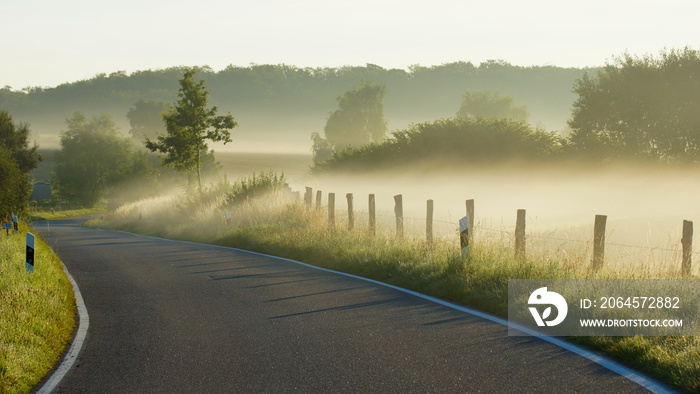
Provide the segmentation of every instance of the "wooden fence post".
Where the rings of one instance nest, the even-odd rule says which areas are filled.
[[[329,193],[328,196],[328,223],[329,229],[334,230],[335,226],[335,193]]]
[[[515,233],[515,257],[522,259],[525,257],[526,250],[525,227],[526,229],[526,210],[522,209],[517,209],[517,215]]]
[[[311,209],[312,203],[312,197],[313,189],[310,187],[305,187],[304,201],[307,208],[307,209]]]
[[[402,195],[398,195],[394,196],[395,204],[394,210],[396,217],[396,232],[398,238],[402,238],[404,231],[404,219],[403,212]]]
[[[692,256],[692,249],[693,227],[693,222],[691,221],[683,220],[683,232],[681,241],[682,245],[682,260],[681,275],[685,277],[689,277],[691,272]]]
[[[469,227],[468,238],[469,244],[473,244],[474,226],[474,216],[475,214],[474,199],[466,200],[466,215],[468,219],[468,229]]]
[[[353,200],[353,194],[351,193],[347,193],[346,198],[347,198],[348,212],[348,231],[352,231],[354,227],[354,221]]]
[[[607,216],[605,215],[596,215],[594,225],[593,254],[592,269],[596,271],[603,267],[604,260],[605,235]]]
[[[369,194],[369,229],[370,233],[372,236],[376,235],[376,214],[375,195],[373,194]]]
[[[433,199],[429,199],[427,202],[426,228],[426,232],[427,242],[428,246],[432,246],[433,240],[433,218],[434,210]]]
[[[321,190],[317,190],[316,197],[316,209],[320,209],[321,208],[322,196],[322,192]]]

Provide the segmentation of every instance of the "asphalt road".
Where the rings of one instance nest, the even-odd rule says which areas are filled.
[[[59,386],[58,392],[124,393],[129,392],[505,392],[643,392],[643,387],[582,357],[540,339],[528,337],[508,337],[506,327],[406,293],[355,278],[318,270],[287,261],[230,249],[137,236],[125,233],[81,228],[76,218],[36,224],[35,228],[59,254],[78,284],[91,317],[87,340],[77,363]]]

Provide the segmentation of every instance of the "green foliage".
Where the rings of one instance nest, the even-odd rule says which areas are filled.
[[[386,92],[386,86],[364,83],[361,87],[350,90],[337,98],[338,109],[330,114],[324,129],[326,139],[330,145],[339,150],[351,147],[359,147],[371,143],[381,142],[386,134],[387,127],[384,115],[383,98]]]
[[[237,124],[231,115],[216,116],[217,107],[207,108],[208,92],[204,85],[204,81],[194,82],[194,76],[196,69],[192,68],[185,71],[184,75],[180,82],[181,87],[178,93],[179,100],[176,105],[163,115],[167,134],[158,136],[156,142],[146,138],[146,147],[152,151],[164,152],[163,164],[170,165],[179,171],[196,174],[199,190],[202,190],[201,174],[202,164],[202,154],[208,150],[207,140],[226,143],[231,142],[229,129],[234,128]]]
[[[37,151],[38,147],[36,144],[30,148],[28,140],[30,132],[28,123],[15,123],[11,115],[6,111],[0,109],[0,145],[8,150],[21,171],[26,174],[37,166],[38,161],[41,161],[41,157]]]
[[[4,147],[0,145],[0,220],[7,220],[11,214],[19,215],[25,212],[27,207],[31,191],[31,187],[26,174],[22,172],[13,157],[10,151]]]
[[[252,198],[260,197],[283,190],[284,186],[287,181],[284,173],[278,175],[275,171],[269,171],[267,172],[261,172],[257,174],[254,173],[249,177],[244,178],[234,183],[227,195],[227,203],[234,204],[240,203]]]
[[[501,96],[496,92],[479,91],[477,92],[466,91],[463,96],[461,104],[456,116],[463,117],[502,118],[517,121],[527,121],[529,116],[527,107],[523,106],[516,106],[513,96]]]
[[[56,195],[81,207],[92,207],[103,197],[108,188],[132,177],[145,174],[149,171],[149,166],[142,154],[135,153],[130,140],[120,135],[112,117],[106,114],[88,119],[82,112],[75,112],[66,122],[68,127],[61,136],[61,150],[56,153],[52,177]]]
[[[37,150],[37,144],[30,148],[28,140],[30,132],[29,125],[25,123],[16,123],[7,111],[0,110],[0,218],[4,218],[13,213],[19,215],[25,212],[31,192],[31,185],[29,181],[29,172],[36,167],[41,158]]]
[[[465,118],[452,118],[412,125],[408,130],[393,132],[393,138],[381,144],[373,144],[357,149],[348,149],[334,154],[330,159],[316,164],[312,171],[319,172],[330,170],[369,170],[383,168],[404,168],[408,166],[429,162],[437,164],[463,166],[483,164],[500,164],[506,161],[515,161],[519,160],[538,161],[549,159],[559,152],[562,142],[555,133],[534,129],[529,124],[503,119]]]
[[[163,122],[163,114],[168,107],[167,103],[159,101],[141,99],[135,103],[126,115],[128,119],[131,128],[129,132],[134,139],[139,143],[143,143],[147,139],[156,139],[159,134],[164,134],[165,130]]]
[[[575,150],[597,158],[636,158],[666,161],[700,161],[700,51],[686,49],[663,52],[658,59],[650,56],[636,57],[626,54],[609,64],[594,77],[586,75],[577,81],[574,90],[578,95],[569,124],[573,131],[570,138],[571,145]]]

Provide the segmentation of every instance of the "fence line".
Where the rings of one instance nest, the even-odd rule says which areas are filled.
[[[605,256],[605,245],[646,250],[651,252],[662,251],[674,253],[682,252],[681,267],[681,275],[690,276],[692,269],[692,256],[700,253],[692,250],[692,221],[683,220],[683,235],[680,241],[680,249],[674,249],[659,247],[649,247],[611,242],[606,242],[606,229],[607,215],[596,215],[594,220],[592,241],[568,238],[563,238],[526,233],[526,211],[519,208],[516,212],[516,220],[514,231],[510,229],[512,237],[508,235],[508,239],[512,239],[516,258],[524,260],[527,254],[526,243],[527,238],[584,244],[593,247],[593,256],[591,262],[591,270],[598,270],[604,266]],[[426,200],[426,218],[404,217],[403,196],[399,194],[394,196],[394,216],[376,212],[376,199],[374,194],[369,194],[368,205],[368,211],[355,211],[353,193],[346,193],[348,212],[347,210],[348,231],[354,231],[357,214],[363,216],[368,213],[369,233],[376,235],[377,218],[394,218],[396,226],[396,238],[404,238],[405,222],[426,222],[425,230],[426,244],[432,245],[434,238],[434,223],[438,223],[453,226],[458,233],[460,228],[458,224],[454,222],[434,219],[434,200]],[[494,229],[476,222],[475,217],[475,204],[474,199],[466,200],[466,214],[464,218],[468,224],[467,239],[460,241],[463,243],[472,244],[476,230],[503,236],[508,234],[507,228],[514,228],[510,226],[503,226],[499,229]],[[328,225],[331,230],[335,230],[335,193],[328,193]],[[306,187],[303,200],[306,207],[311,209],[313,188]],[[316,193],[316,210],[320,209],[322,193],[319,189]],[[300,192],[291,192],[298,201],[300,196]]]
[[[527,238],[533,238],[545,240],[552,240],[564,242],[588,244],[592,244],[592,240],[587,240],[540,235],[536,233],[527,232]],[[614,246],[644,250],[657,251],[678,252],[680,249],[672,249],[655,246],[644,246],[613,242],[605,242],[609,246]],[[500,234],[514,231],[515,226],[503,226],[497,229],[480,224],[475,226],[481,231],[489,232],[493,234]],[[433,223],[445,224],[454,227],[454,231],[458,232],[458,224],[455,222],[433,219]],[[426,218],[404,217],[404,224],[412,221],[419,222],[426,221]],[[394,215],[383,214],[375,212],[375,222],[376,217],[394,219]],[[367,211],[356,211],[356,215],[366,215]],[[692,254],[695,255],[700,254],[700,251],[693,251]]]

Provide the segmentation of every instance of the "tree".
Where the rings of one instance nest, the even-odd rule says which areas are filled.
[[[11,151],[0,145],[0,219],[8,219],[12,213],[18,215],[26,210],[31,192],[31,185],[26,174],[21,170]]]
[[[54,168],[52,177],[57,195],[79,206],[88,207],[94,206],[105,194],[108,188],[134,175],[145,171],[144,165],[135,165],[146,161],[134,154],[134,150],[128,137],[121,136],[113,119],[110,115],[105,114],[89,119],[81,112],[76,112],[66,120],[67,128],[61,135],[61,150],[56,152]]]
[[[33,169],[37,167],[38,161],[43,160],[37,151],[38,147],[35,143],[34,147],[30,147],[28,142],[30,131],[28,123],[15,123],[11,115],[6,111],[0,109],[0,145],[9,151],[12,158],[16,163],[20,171],[26,175]]]
[[[135,103],[126,115],[129,121],[131,129],[128,131],[134,139],[142,144],[146,139],[154,139],[165,131],[163,120],[163,114],[168,107],[168,103],[158,101],[141,99]]]
[[[526,106],[516,106],[513,96],[502,96],[497,92],[478,91],[474,92],[466,91],[463,96],[461,104],[456,116],[467,118],[472,117],[495,118],[500,118],[518,121],[527,121],[529,114]]]
[[[360,88],[352,89],[337,98],[338,109],[330,114],[324,129],[326,140],[336,150],[342,150],[349,147],[359,147],[373,142],[378,143],[384,139],[387,129],[387,124],[384,118],[383,98],[387,88],[383,85],[374,85],[370,83],[364,83]]]
[[[146,138],[146,146],[149,150],[164,153],[163,164],[172,166],[180,171],[196,174],[200,193],[202,189],[201,175],[202,171],[202,160],[208,149],[207,140],[226,143],[231,142],[229,129],[238,126],[231,114],[216,116],[217,107],[207,108],[208,94],[203,79],[195,83],[194,76],[196,69],[191,68],[186,70],[180,82],[181,87],[178,93],[179,100],[170,110],[163,115],[166,128],[166,135],[159,135],[156,142]]]
[[[319,133],[312,133],[311,139],[312,141],[312,149],[314,162],[319,163],[324,161],[328,159],[332,156],[333,152],[333,148],[329,142],[325,138],[321,137]]]
[[[700,161],[700,51],[686,49],[663,52],[657,59],[651,56],[633,57],[628,54],[615,58],[613,64],[607,64],[594,78],[586,74],[575,83],[574,92],[578,94],[569,124],[572,130],[569,141],[573,149],[600,158],[632,157],[668,161]]]
[[[7,111],[0,110],[0,218],[5,217],[13,213],[19,215],[26,210],[32,188],[29,179],[29,174],[31,170],[37,167],[37,163],[41,160],[41,156],[37,153],[38,146],[29,147],[28,139],[30,132],[28,123],[16,123]]]

